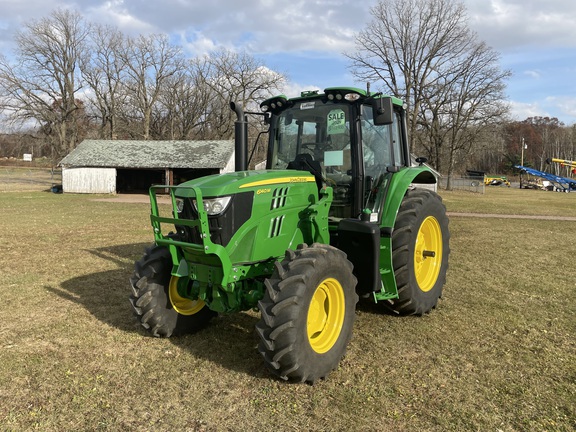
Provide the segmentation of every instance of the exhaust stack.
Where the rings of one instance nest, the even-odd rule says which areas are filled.
[[[237,119],[235,122],[235,171],[245,171],[248,169],[247,164],[247,159],[248,123],[242,107],[234,102],[230,102],[230,108],[236,113]]]

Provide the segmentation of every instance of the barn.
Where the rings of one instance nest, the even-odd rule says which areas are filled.
[[[146,141],[124,140],[84,140],[58,164],[62,167],[62,188],[64,193],[146,193],[151,184],[178,184],[184,181],[208,175],[234,171],[234,144],[233,140],[195,141]]]

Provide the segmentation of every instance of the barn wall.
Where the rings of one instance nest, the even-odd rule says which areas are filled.
[[[220,169],[220,173],[222,174],[223,173],[234,172],[235,170],[235,153],[233,152],[227,164],[224,168]]]
[[[64,193],[116,193],[116,168],[63,168],[62,173],[62,185]]]

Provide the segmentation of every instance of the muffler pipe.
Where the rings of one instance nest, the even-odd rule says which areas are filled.
[[[237,119],[235,122],[235,171],[244,171],[248,170],[247,163],[248,122],[243,109],[239,104],[234,102],[230,102],[230,108],[235,112]]]

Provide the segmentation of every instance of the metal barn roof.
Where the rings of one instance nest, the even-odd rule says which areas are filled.
[[[84,140],[74,150],[61,160],[60,165],[66,168],[79,167],[147,168],[224,168],[231,158],[234,152],[234,142],[230,140],[192,141],[144,141],[122,140]]]

